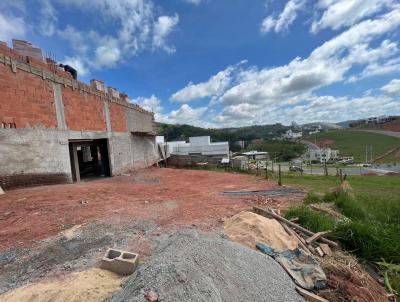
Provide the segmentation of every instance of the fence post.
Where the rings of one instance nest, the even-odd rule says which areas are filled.
[[[340,183],[343,183],[343,173],[342,169],[339,170],[340,178]]]
[[[327,168],[326,157],[324,163],[325,176],[328,176],[328,169]]]
[[[268,165],[266,162],[266,168],[265,175],[265,179],[268,179]]]
[[[281,164],[279,164],[278,167],[278,185],[280,186],[282,185],[281,170]]]

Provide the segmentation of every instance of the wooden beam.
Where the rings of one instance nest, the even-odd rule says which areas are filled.
[[[299,287],[300,286],[296,286],[296,289],[299,294],[304,297],[307,301],[312,302],[329,302],[329,301],[310,292],[304,289]]]
[[[261,215],[269,218],[272,217],[280,221],[282,221],[289,226],[293,227],[309,236],[314,236],[312,235],[316,234],[302,227],[301,226],[290,221],[277,214],[263,208],[254,205],[253,210],[254,212]],[[325,238],[321,238],[321,241],[329,245],[334,247],[338,247],[338,243],[332,241]]]
[[[325,231],[323,232],[318,232],[313,235],[305,240],[307,244],[310,244],[315,241],[319,239],[325,235],[331,232],[332,231]]]
[[[284,223],[282,222],[280,222],[280,223],[285,230],[289,235],[294,236],[297,240],[300,247],[307,253],[311,255],[312,255],[312,253],[311,251],[305,244],[301,239],[301,238],[297,233]]]
[[[318,247],[315,249],[319,256],[322,257],[325,255],[324,253],[320,247]]]
[[[323,243],[319,244],[319,246],[324,253],[325,254],[329,256],[332,255],[332,252],[329,246],[330,245],[325,244],[321,244]]]

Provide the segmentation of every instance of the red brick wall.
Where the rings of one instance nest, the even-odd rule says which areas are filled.
[[[125,117],[124,107],[118,104],[114,103],[110,103],[110,110],[111,125],[112,131],[120,132],[124,132],[128,131],[127,128]]]
[[[35,75],[18,70],[16,74],[12,72],[10,66],[0,65],[0,127],[4,127],[2,123],[6,123],[8,128],[11,123],[17,128],[23,128],[35,126],[40,126],[48,128],[55,128],[57,125],[53,91],[50,83]]]
[[[103,102],[99,97],[80,92],[79,90],[73,90],[69,87],[62,87],[62,95],[64,106],[64,112],[67,125],[69,129],[74,130],[101,131],[106,131],[106,123],[104,113]]]
[[[18,69],[16,73],[12,72],[11,67],[0,63],[0,127],[9,127],[24,128],[38,126],[48,128],[56,128],[57,126],[55,103],[52,84],[49,80],[45,80],[40,76]],[[106,124],[103,101],[100,97],[86,93],[81,93],[79,89],[74,90],[70,87],[65,87],[61,85],[64,108],[64,113],[68,129],[74,130],[93,131],[106,131]],[[111,124],[112,131],[123,132],[127,131],[125,116],[124,107],[115,103],[109,103]],[[31,58],[24,58],[20,56],[14,51],[5,46],[0,43],[0,52],[19,61],[29,62],[32,65],[54,72],[46,63],[37,61]],[[65,72],[59,71],[55,72],[60,76],[70,78]]]

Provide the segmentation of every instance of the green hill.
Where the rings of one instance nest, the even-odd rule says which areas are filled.
[[[321,132],[307,137],[306,139],[314,143],[316,142],[319,147],[328,147],[339,150],[341,156],[354,156],[356,162],[365,162],[366,146],[372,146],[372,155],[373,159],[377,158],[381,156],[392,149],[400,147],[400,139],[395,137],[372,133],[359,131],[343,130],[334,130],[336,131]],[[399,161],[400,157],[396,159],[392,154],[379,160],[379,162],[388,162]]]
[[[157,135],[162,135],[168,138],[169,141],[182,140],[186,140],[192,136],[211,136],[212,141],[229,141],[232,147],[234,146],[234,142],[244,140],[248,146],[254,139],[271,139],[280,136],[287,131],[290,127],[281,125],[279,123],[271,125],[258,125],[234,128],[205,128],[197,127],[185,124],[180,125],[180,124],[175,125],[160,123],[156,123],[156,129]]]

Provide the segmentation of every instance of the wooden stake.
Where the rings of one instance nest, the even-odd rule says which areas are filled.
[[[319,239],[323,236],[331,232],[332,231],[325,231],[323,232],[318,232],[313,235],[310,237],[306,239],[306,243],[309,244],[310,244],[315,241]]]
[[[307,301],[312,302],[329,302],[329,301],[310,292],[304,289],[299,287],[300,286],[296,286],[296,289],[299,294],[304,297]]]
[[[314,236],[312,235],[316,234],[302,227],[301,226],[290,221],[281,216],[274,213],[270,211],[254,205],[253,210],[254,212],[263,216],[270,217],[272,217],[287,224],[289,226],[293,227],[309,236]],[[338,243],[334,242],[323,237],[322,236],[321,241],[328,244],[329,245],[334,247],[338,247]]]
[[[329,246],[330,245],[325,244],[321,244],[323,243],[319,244],[319,246],[324,253],[325,254],[329,256],[332,255],[332,252]]]

